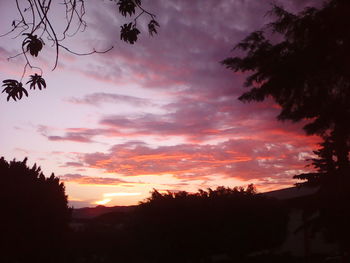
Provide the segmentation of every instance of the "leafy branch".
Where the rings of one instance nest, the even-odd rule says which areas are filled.
[[[58,13],[56,11],[62,9],[58,5],[54,5],[52,0],[15,0],[16,8],[18,12],[19,18],[13,20],[9,31],[0,35],[2,37],[13,35],[12,39],[23,38],[21,42],[21,52],[12,56],[8,57],[8,60],[23,56],[25,60],[22,76],[20,81],[9,79],[3,81],[4,90],[8,95],[7,99],[20,100],[24,94],[28,97],[28,92],[23,86],[22,81],[26,74],[27,68],[40,71],[30,76],[30,80],[25,83],[30,85],[30,89],[35,89],[36,86],[40,90],[46,87],[46,82],[42,76],[43,72],[41,68],[34,65],[35,60],[46,46],[55,48],[55,54],[52,71],[56,69],[58,64],[60,52],[62,50],[78,56],[91,55],[95,53],[102,54],[110,51],[114,47],[112,46],[104,50],[94,50],[84,53],[74,51],[65,45],[65,40],[74,36],[80,32],[84,32],[87,28],[87,24],[85,20],[85,0],[64,0],[58,4],[63,6],[64,27],[57,27],[53,22]],[[138,36],[141,32],[137,27],[137,21],[141,16],[145,15],[150,18],[148,25],[148,31],[151,36],[158,33],[156,28],[160,26],[156,20],[156,16],[142,7],[141,0],[112,0],[115,4],[119,13],[126,18],[128,16],[135,16],[132,21],[121,26],[120,35],[120,39],[130,44],[134,44],[137,40]]]
[[[148,25],[148,30],[150,35],[153,36],[154,32],[156,35],[157,33],[156,27],[159,27],[159,23],[154,19],[156,19],[156,15],[144,9],[141,5],[141,0],[120,0],[116,3],[119,7],[119,13],[125,17],[135,15],[138,8],[139,13],[129,24],[125,23],[122,27],[121,25],[121,30],[120,39],[131,44],[133,44],[137,41],[138,35],[140,32],[137,26],[137,20],[143,15],[147,15],[150,19]]]

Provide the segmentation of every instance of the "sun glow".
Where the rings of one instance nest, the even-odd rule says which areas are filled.
[[[111,201],[113,200],[109,198],[104,198],[106,199],[100,200],[95,202],[95,204],[100,205],[104,205],[110,202]]]

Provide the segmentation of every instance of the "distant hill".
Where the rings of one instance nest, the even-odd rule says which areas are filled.
[[[260,193],[266,196],[282,200],[285,200],[299,198],[309,196],[313,194],[315,194],[318,189],[317,187],[307,187],[305,186],[301,187],[293,187],[280,189],[262,193]]]
[[[118,206],[108,207],[101,205],[94,207],[89,207],[73,209],[72,216],[73,219],[90,219],[98,217],[102,215],[111,213],[115,214],[131,212],[135,209],[136,205],[132,206]],[[299,197],[307,196],[316,192],[318,188],[298,187],[292,187],[262,193],[261,194],[278,199],[282,200],[291,199]]]
[[[109,213],[120,212],[124,213],[133,211],[134,210],[136,206],[118,206],[108,207],[100,205],[99,206],[93,207],[88,207],[76,209],[73,209],[72,214],[72,218],[75,219],[90,219]]]

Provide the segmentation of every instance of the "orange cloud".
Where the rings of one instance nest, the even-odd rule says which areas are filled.
[[[123,176],[158,175],[169,174],[179,179],[190,180],[204,179],[209,176],[216,175],[220,175],[227,178],[235,177],[241,180],[248,180],[271,177],[277,180],[287,177],[291,179],[292,175],[307,170],[305,167],[305,159],[299,154],[302,152],[311,152],[311,148],[307,145],[291,145],[283,143],[278,143],[268,144],[263,141],[257,140],[250,140],[239,139],[235,140],[230,140],[214,145],[180,144],[182,145],[168,146],[150,147],[143,143],[130,142],[113,146],[108,153],[98,153],[86,154],[82,156],[80,162],[89,167],[102,169],[109,173],[116,173]]]

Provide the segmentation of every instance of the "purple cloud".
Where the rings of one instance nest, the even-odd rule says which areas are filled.
[[[105,93],[101,92],[99,93],[95,93],[86,95],[82,98],[77,98],[73,97],[66,100],[68,101],[75,104],[84,104],[96,106],[100,106],[103,103],[115,103],[113,104],[122,103],[127,103],[131,104],[135,106],[150,106],[155,105],[148,99],[139,98],[137,97],[124,95],[111,93]]]
[[[281,123],[274,120],[280,109],[271,101],[258,104],[243,104],[236,99],[244,92],[242,85],[246,75],[225,69],[219,62],[231,55],[231,48],[252,31],[259,29],[272,18],[264,16],[271,7],[268,2],[251,0],[191,1],[190,6],[186,0],[163,1],[159,0],[145,1],[144,5],[149,7],[158,15],[161,26],[159,34],[151,39],[144,33],[137,44],[132,46],[122,43],[108,55],[96,57],[97,66],[88,66],[80,72],[86,76],[117,85],[128,83],[134,84],[145,90],[150,90],[166,94],[173,101],[162,107],[162,111],[158,113],[141,111],[133,115],[110,114],[101,117],[97,122],[98,128],[81,128],[67,129],[59,135],[44,133],[47,138],[54,141],[71,141],[87,143],[95,142],[97,136],[147,140],[148,136],[160,138],[181,137],[185,143],[171,146],[151,146],[145,143],[132,142],[115,145],[105,152],[96,152],[81,155],[80,162],[85,166],[128,176],[151,174],[161,175],[170,174],[185,181],[201,178],[207,180],[210,175],[219,175],[227,178],[236,177],[245,180],[257,178],[265,185],[279,183],[283,184],[299,171],[304,169],[305,162],[300,153],[310,153],[316,142],[316,137],[305,137],[301,128],[303,124]],[[99,105],[103,103],[118,103],[125,102],[139,107],[152,106],[152,100],[117,94],[97,92],[80,98],[71,98],[70,101],[77,104]],[[119,33],[119,27],[109,21],[115,21],[115,10],[109,8],[96,10],[92,28],[96,30],[99,23],[104,25],[94,37],[107,43],[114,43]],[[288,10],[299,10],[302,6],[312,4],[318,1],[297,1],[286,3]]]

